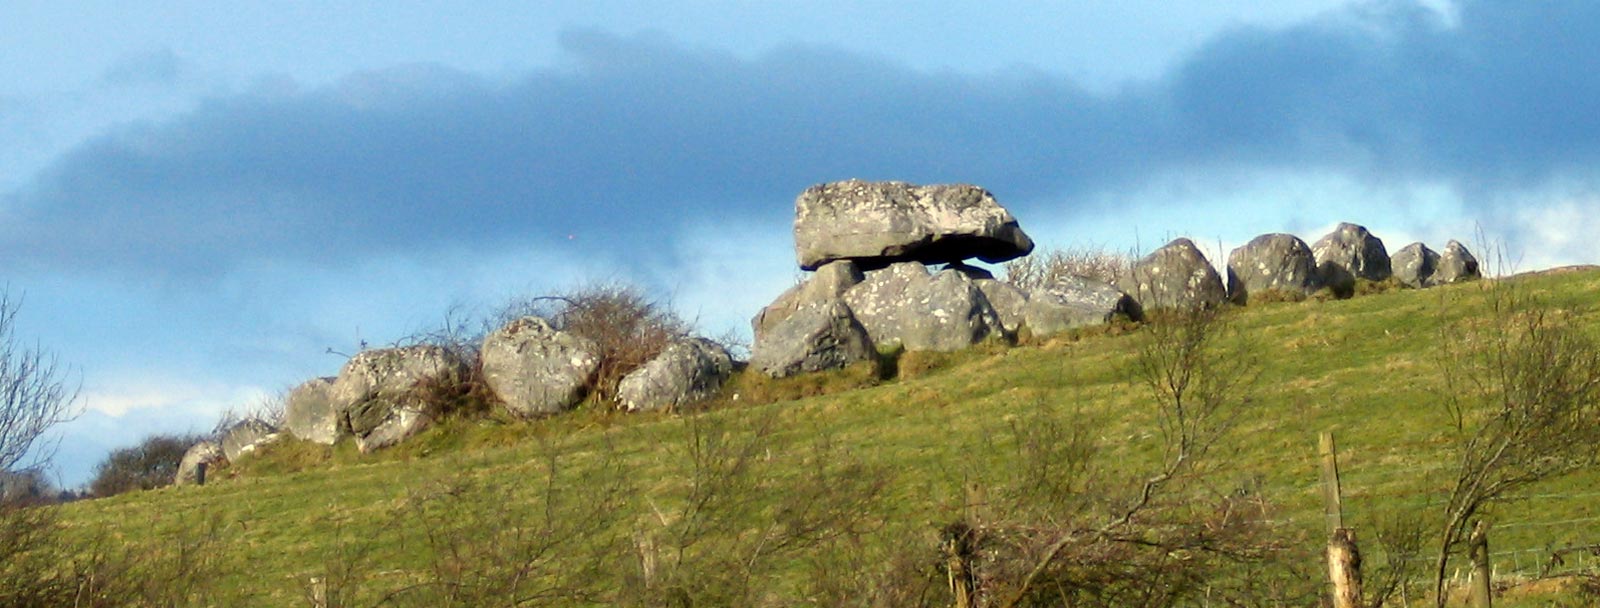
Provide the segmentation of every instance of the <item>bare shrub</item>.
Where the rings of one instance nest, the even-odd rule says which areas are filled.
[[[1004,264],[1006,279],[1015,286],[1028,291],[1049,286],[1064,277],[1077,276],[1114,284],[1120,276],[1132,267],[1133,258],[1130,254],[1110,252],[1102,248],[1086,247],[1075,247],[1064,249],[1053,249],[1018,258]]]
[[[72,418],[75,414],[73,406],[77,393],[65,381],[66,372],[60,367],[55,357],[37,346],[27,346],[15,333],[15,319],[21,303],[12,298],[7,291],[0,290],[0,471],[13,471],[32,467],[48,459],[54,447],[40,443],[49,428]],[[34,462],[24,462],[31,457]]]
[[[179,464],[187,450],[205,438],[201,436],[158,434],[146,438],[134,446],[113,450],[96,468],[95,475],[89,486],[90,493],[97,497],[107,497],[132,491],[153,489],[173,484]]]

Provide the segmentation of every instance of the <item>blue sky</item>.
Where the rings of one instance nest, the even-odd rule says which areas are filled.
[[[0,250],[10,290],[26,294],[20,328],[80,370],[86,414],[64,428],[57,470],[67,484],[79,484],[106,450],[158,431],[207,430],[218,414],[339,368],[342,353],[438,325],[451,309],[484,310],[508,298],[612,278],[645,284],[710,333],[745,330],[747,318],[797,277],[789,231],[793,197],[809,184],[853,177],[985,185],[1044,246],[1151,247],[1181,235],[1223,250],[1263,232],[1290,231],[1312,240],[1341,220],[1367,224],[1392,247],[1470,237],[1480,227],[1523,267],[1595,261],[1600,117],[1587,106],[1600,95],[1600,7],[1586,2],[1395,1],[962,3],[675,2],[253,3],[0,2]]]

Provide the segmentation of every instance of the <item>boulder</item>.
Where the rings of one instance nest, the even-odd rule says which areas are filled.
[[[641,411],[669,409],[714,397],[725,380],[732,374],[734,365],[731,357],[723,346],[703,338],[693,338],[674,343],[653,359],[622,378],[618,386],[618,401],[627,411]]]
[[[1343,298],[1353,294],[1356,280],[1383,281],[1392,276],[1390,259],[1382,241],[1372,234],[1364,227],[1349,223],[1341,223],[1331,232],[1317,241],[1312,248],[1318,267],[1318,273],[1325,285]]]
[[[868,274],[866,280],[847,291],[843,299],[869,334],[873,344],[880,346],[902,345],[907,351],[953,351],[973,345],[991,336],[1004,335],[1004,328],[997,313],[971,278],[958,269],[947,269],[931,276],[920,263],[904,262]]]
[[[858,362],[875,360],[876,352],[866,331],[853,315],[849,307],[840,298],[804,307],[770,328],[752,347],[750,366],[776,379],[803,373],[842,368]]]
[[[1440,255],[1420,242],[1415,242],[1397,251],[1391,258],[1391,269],[1394,277],[1403,285],[1410,288],[1423,288],[1435,285],[1435,275],[1440,259]]]
[[[600,357],[594,345],[587,340],[571,334],[553,329],[545,319],[530,316],[513,321],[486,337],[481,348],[483,375],[487,384],[502,401],[510,412],[521,417],[532,417],[560,413],[573,407],[583,399],[600,364]]]
[[[757,339],[772,326],[783,321],[800,308],[838,298],[847,290],[864,279],[863,273],[855,261],[841,260],[822,265],[806,280],[788,289],[755,316],[751,321],[753,334]]]
[[[198,470],[201,464],[206,465],[209,474],[219,465],[228,462],[222,446],[212,441],[202,441],[190,447],[181,458],[174,480],[174,485],[186,485],[196,483],[198,479]]]
[[[1301,295],[1308,295],[1320,288],[1315,258],[1310,247],[1302,240],[1290,234],[1276,233],[1258,236],[1229,254],[1227,266],[1227,287],[1229,298],[1237,304],[1247,304],[1250,293],[1261,293],[1269,290]]]
[[[1113,285],[1092,279],[1071,275],[1058,278],[1048,285],[1030,292],[1024,308],[1025,324],[1034,337],[1044,337],[1073,328],[1107,323],[1120,314],[1136,321],[1142,320],[1143,316],[1139,303],[1130,296]]]
[[[795,238],[798,262],[803,269],[815,269],[833,260],[854,260],[866,271],[898,262],[912,261],[928,264],[957,262],[974,257],[994,264],[1028,254],[1034,245],[1011,214],[999,205],[988,191],[973,185],[941,185],[919,186],[902,182],[873,182],[852,180],[816,185],[804,191],[796,200]]]
[[[977,278],[972,281],[993,309],[1002,328],[1006,335],[1014,337],[1025,323],[1029,294],[1010,283],[992,278]]]
[[[278,439],[278,429],[266,422],[255,419],[249,419],[239,422],[231,427],[223,434],[220,447],[229,462],[238,462],[240,458],[253,452],[261,446]]]
[[[1436,270],[1433,276],[1434,284],[1442,285],[1478,279],[1482,277],[1479,262],[1465,246],[1454,240],[1450,240],[1440,255]]]
[[[340,416],[333,403],[331,391],[336,377],[313,378],[301,384],[292,390],[286,398],[284,414],[284,427],[291,435],[302,440],[325,445],[333,445],[339,436],[340,426]]]
[[[1197,246],[1187,238],[1178,238],[1134,263],[1119,279],[1117,287],[1134,298],[1143,310],[1163,308],[1218,305],[1225,300],[1226,292],[1221,277]]]
[[[368,350],[359,353],[347,362],[329,390],[332,403],[341,420],[342,427],[356,437],[358,448],[364,452],[390,446],[427,428],[436,415],[429,390],[461,382],[467,371],[465,362],[453,351],[435,345],[419,345],[407,347]]]

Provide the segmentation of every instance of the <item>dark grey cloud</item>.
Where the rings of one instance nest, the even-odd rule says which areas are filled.
[[[1589,179],[1600,155],[1600,118],[1586,107],[1600,89],[1600,5],[1584,2],[1465,2],[1454,25],[1408,3],[1377,4],[1281,30],[1236,30],[1217,37],[1163,79],[1109,94],[1091,94],[1064,77],[1022,70],[984,74],[931,73],[836,50],[794,47],[751,60],[677,44],[665,37],[572,33],[563,42],[572,63],[506,83],[422,65],[356,75],[334,87],[290,94],[252,94],[214,99],[167,123],[127,127],[82,144],[24,189],[5,196],[0,253],[20,266],[97,268],[158,273],[213,273],[245,259],[279,257],[314,260],[453,247],[573,241],[620,256],[651,255],[678,223],[730,218],[783,221],[794,195],[811,183],[850,177],[984,184],[1006,201],[1071,201],[1128,186],[1151,174],[1213,168],[1281,167],[1344,171],[1379,180],[1444,179],[1489,192],[1527,187],[1557,177]]]

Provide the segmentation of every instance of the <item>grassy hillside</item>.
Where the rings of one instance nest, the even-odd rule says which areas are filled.
[[[843,537],[816,532],[796,551],[771,550],[769,564],[748,570],[779,604],[828,603],[813,585],[828,564],[866,570],[901,556],[935,555],[939,527],[960,517],[975,485],[987,495],[1018,495],[1033,478],[1020,471],[1042,449],[1074,447],[1060,456],[1091,471],[1076,492],[1120,497],[1156,468],[1162,443],[1148,392],[1137,380],[1134,368],[1141,328],[1116,327],[1016,347],[988,346],[953,355],[905,355],[894,378],[879,381],[858,369],[784,384],[741,377],[711,412],[698,416],[579,413],[532,423],[454,420],[401,448],[375,456],[288,442],[200,487],[170,488],[66,505],[59,509],[73,533],[165,558],[200,548],[216,581],[204,593],[216,605],[302,605],[312,578],[366,606],[446,569],[479,568],[497,560],[533,564],[534,577],[552,568],[629,584],[643,546],[667,542],[701,516],[706,539],[689,548],[685,568],[721,565],[717,552],[743,553],[759,532],[799,511],[799,520],[853,528]],[[1347,522],[1365,541],[1394,523],[1431,510],[1451,481],[1450,420],[1443,408],[1440,327],[1480,313],[1482,287],[1465,285],[1422,291],[1389,291],[1348,300],[1270,303],[1237,311],[1235,346],[1260,355],[1264,367],[1246,417],[1208,459],[1208,474],[1186,490],[1191,501],[1248,494],[1267,507],[1262,517],[1275,535],[1315,555],[1324,539],[1317,456],[1318,433],[1330,430],[1338,436]],[[1600,542],[1600,475],[1591,472],[1553,480],[1493,509],[1492,549],[1504,580],[1531,579],[1551,548]],[[1563,311],[1563,321],[1600,331],[1600,271],[1579,271],[1522,278],[1517,285]],[[832,394],[753,404],[784,390]],[[1094,449],[1088,451],[1048,432],[1084,434]],[[1502,604],[1578,601],[1561,593]],[[464,547],[480,555],[440,559]],[[1382,558],[1370,547],[1369,564]]]

